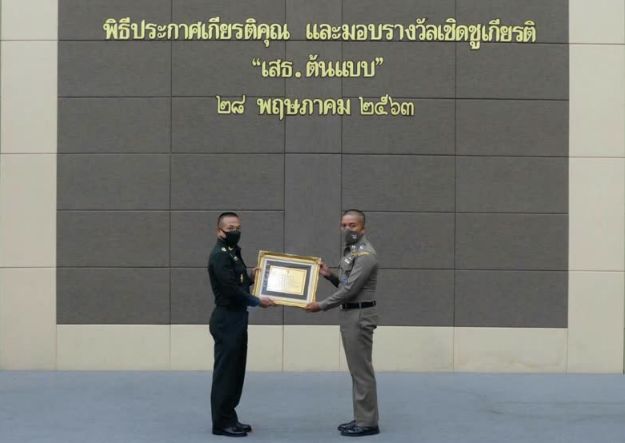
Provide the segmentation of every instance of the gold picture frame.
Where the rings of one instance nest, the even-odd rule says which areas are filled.
[[[275,304],[304,308],[307,304],[315,301],[319,277],[319,269],[321,261],[319,257],[304,256],[266,251],[259,251],[253,293],[256,297],[267,297],[273,300]]]

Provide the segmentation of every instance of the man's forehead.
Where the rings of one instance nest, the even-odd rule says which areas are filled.
[[[240,220],[238,217],[232,216],[227,216],[222,218],[222,224],[225,225],[238,225],[240,224]]]
[[[346,214],[342,217],[341,221],[344,223],[362,223],[362,218],[355,214]]]

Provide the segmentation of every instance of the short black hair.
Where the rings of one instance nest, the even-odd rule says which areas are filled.
[[[356,209],[349,209],[345,211],[344,211],[342,215],[342,216],[349,215],[353,215],[358,216],[361,220],[364,227],[366,223],[366,217],[364,212],[360,210]]]
[[[222,222],[223,218],[230,217],[234,217],[239,218],[238,214],[234,212],[224,212],[220,214],[217,219],[217,227],[220,227]]]

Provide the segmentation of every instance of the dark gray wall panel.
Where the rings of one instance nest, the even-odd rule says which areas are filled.
[[[568,12],[569,0],[457,0],[457,19],[463,23],[480,24],[487,24],[491,20],[498,18],[502,19],[501,23],[507,25],[523,25],[526,20],[532,20],[536,23],[537,31],[537,42],[562,43],[568,43],[568,34],[569,16]]]
[[[204,0],[171,0],[173,4],[174,21],[179,22],[194,22],[198,20],[207,20],[212,17],[220,17],[222,22],[244,22],[247,18],[252,17],[256,19],[258,23],[267,23],[272,22],[281,23],[285,23],[285,4],[284,0],[215,0],[208,1]]]
[[[59,0],[59,40],[105,40],[105,33],[102,26],[106,19],[111,18],[119,19],[125,17],[130,17],[135,21],[145,20],[149,22],[164,24],[169,23],[171,19],[171,0]]]
[[[457,210],[463,212],[523,212],[566,213],[568,209],[568,158],[504,157],[457,157],[456,167],[457,181],[456,179]]]
[[[339,153],[341,149],[342,117],[338,116],[306,116],[302,117],[288,117],[285,119],[286,123],[286,137],[285,146],[286,152],[315,153]]]
[[[343,157],[342,177],[343,209],[358,208],[371,211],[454,211],[454,158],[441,156],[369,155],[348,155]]]
[[[209,254],[216,241],[216,219],[222,211],[177,211],[171,213],[171,254],[172,266],[179,267],[206,267]],[[282,251],[284,230],[283,225],[284,216],[282,212],[250,212],[244,211],[238,213],[241,218],[242,234],[240,243],[245,263],[251,267],[255,266],[259,250]]]
[[[568,45],[548,44],[523,45],[519,44],[486,44],[478,51],[472,51],[465,45],[459,46],[457,53],[457,97],[462,98],[504,98],[527,99],[568,99],[569,88],[568,73],[568,59],[569,49]]]
[[[566,271],[553,272],[547,271],[521,272],[516,271],[456,271],[456,284],[455,325],[465,327],[540,327],[544,328],[567,327],[568,287],[568,276]]]
[[[169,155],[157,154],[103,154],[99,155],[87,154],[61,154],[58,159],[58,209],[127,209],[131,210],[152,209],[169,209]]]
[[[378,97],[388,94],[395,97],[430,98],[450,98],[454,96],[454,80],[455,76],[454,45],[443,43],[423,43],[415,44],[384,42],[353,42],[343,44],[343,56],[345,60],[365,60],[372,61],[377,57],[384,57],[384,64],[376,68],[376,75],[372,78],[346,78],[343,82],[343,95],[348,96],[355,96]]]
[[[454,261],[454,213],[404,213],[370,212],[367,216],[367,235],[376,250],[380,266],[384,268],[408,268],[453,269]]]
[[[568,156],[569,126],[569,105],[567,101],[519,100],[459,100],[456,105],[457,119],[457,154],[464,155],[563,156]]]
[[[284,122],[277,119],[262,117],[253,112],[247,112],[242,115],[223,115],[217,114],[217,98],[174,98],[172,112],[172,129],[173,133],[172,150],[177,153],[201,152],[206,153],[282,153],[284,149]],[[253,98],[248,98],[248,105],[255,103]]]
[[[456,269],[498,269],[521,270],[566,270],[568,266],[568,215],[508,214],[457,214],[456,247]]]
[[[60,268],[57,277],[57,308],[59,324],[170,324],[169,277],[169,268],[148,269],[134,268]]]
[[[285,250],[289,253],[318,256],[330,260],[337,256],[339,248],[339,227],[341,210],[340,205],[340,177],[341,159],[339,155],[306,155],[288,154],[286,161],[286,181],[285,186],[286,192],[285,221]]]
[[[342,8],[343,0],[318,0],[314,1],[306,0],[286,0],[286,16],[287,22],[291,36],[291,40],[305,40],[305,31],[307,23],[323,23],[335,25],[340,24],[341,20]]]
[[[454,275],[453,271],[397,270],[382,270],[379,274],[377,297],[381,325],[400,326],[453,326]]]
[[[280,155],[195,155],[177,154],[172,156],[172,209],[201,209],[226,210],[250,209],[267,210],[282,210],[284,206],[284,157]]]
[[[171,318],[172,324],[208,324],[209,322],[211,313],[214,307],[214,297],[210,288],[210,284],[207,269],[197,268],[193,269],[173,268],[171,276],[172,281],[171,294]]]
[[[101,211],[59,211],[57,218],[57,264],[62,267],[100,266],[107,267],[161,267],[169,265],[169,212]]]
[[[446,18],[455,16],[455,0],[385,0],[383,4],[376,0],[343,0],[343,12],[344,22],[349,23],[385,23],[396,24],[394,23],[406,24],[413,23],[416,18],[424,17],[428,18],[428,22],[436,24],[443,22]]]
[[[102,96],[156,96],[171,95],[170,64],[171,43],[167,42],[122,42],[118,41],[98,42],[75,42],[65,41],[58,44],[59,68],[59,96],[85,96],[89,97]]]
[[[177,41],[173,43],[173,96],[232,96],[239,97],[245,94],[249,96],[284,96],[284,79],[263,78],[260,69],[254,68],[251,64],[252,58],[259,58],[263,60],[283,59],[285,54],[285,42],[274,42],[269,48],[265,48],[262,42],[245,42],[241,41],[223,42],[207,41],[209,42]]]
[[[348,118],[344,118],[343,127],[343,152],[368,154],[372,153],[383,154],[454,154],[454,100],[410,100],[415,106],[415,116],[401,118],[390,116],[380,117],[360,116],[358,111]]]
[[[293,73],[300,72],[302,76],[301,78],[290,78],[286,80],[286,97],[315,98],[334,98],[341,97],[341,78],[306,78],[306,64],[309,60],[309,55],[318,55],[317,61],[321,61],[332,62],[341,61],[342,55],[340,42],[307,42],[294,41],[286,43],[286,60],[293,61]]]
[[[58,120],[59,127],[58,152],[63,153],[168,153],[170,149],[171,100],[166,98],[59,98]]]

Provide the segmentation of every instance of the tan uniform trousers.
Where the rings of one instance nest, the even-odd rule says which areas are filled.
[[[340,310],[339,315],[341,336],[349,370],[352,378],[353,390],[353,402],[354,418],[358,426],[378,426],[378,413],[376,380],[372,360],[373,333],[378,323],[377,307],[368,308],[344,310]]]

